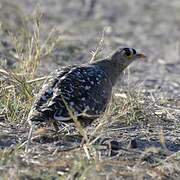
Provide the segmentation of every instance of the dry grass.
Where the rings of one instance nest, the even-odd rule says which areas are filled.
[[[0,69],[0,73],[2,76],[1,83],[0,81],[2,94],[1,95],[1,114],[6,114],[9,121],[20,121],[24,119],[27,115],[31,106],[33,99],[34,93],[38,93],[37,92],[41,84],[41,81],[45,79],[44,77],[40,78],[37,78],[37,69],[41,60],[51,52],[56,44],[60,42],[60,37],[56,38],[55,34],[59,33],[54,29],[52,29],[45,41],[41,42],[40,37],[40,22],[41,14],[37,16],[36,13],[32,18],[33,30],[25,31],[21,31],[15,34],[9,32],[9,36],[11,39],[16,52],[14,55],[18,60],[17,64],[15,69],[11,70],[6,70]]]

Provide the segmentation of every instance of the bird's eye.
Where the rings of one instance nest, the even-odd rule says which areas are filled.
[[[124,51],[125,56],[128,56],[126,57],[131,58],[134,53],[134,51],[129,48],[125,48],[123,49]]]

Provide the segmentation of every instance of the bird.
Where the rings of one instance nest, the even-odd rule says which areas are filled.
[[[112,90],[115,85],[117,81],[119,76],[129,64],[138,59],[143,59],[147,57],[143,54],[139,53],[133,48],[125,47],[123,48],[119,48],[107,58],[98,60],[91,62],[79,65],[71,65],[64,67],[59,68],[50,74],[47,79],[44,83],[33,104],[28,117],[28,121],[30,125],[45,124],[50,121],[57,122],[73,122],[73,118],[70,110],[80,123],[84,126],[90,125],[92,122],[103,114],[107,108],[111,98]]]

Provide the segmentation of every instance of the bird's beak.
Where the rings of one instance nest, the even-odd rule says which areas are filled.
[[[145,59],[147,58],[147,56],[143,54],[136,54],[136,58],[140,58]]]

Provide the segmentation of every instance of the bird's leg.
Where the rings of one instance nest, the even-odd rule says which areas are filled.
[[[59,127],[57,122],[54,120],[52,123],[55,129],[55,131],[59,132],[57,131],[59,131]]]
[[[28,138],[25,150],[25,152],[28,152],[29,146],[31,140],[32,134],[34,127],[34,126],[33,124],[30,128],[28,135]]]
[[[49,119],[49,121],[47,123],[48,126],[52,126],[52,124],[56,132],[60,131],[59,130],[58,124],[57,121],[56,121],[53,119]]]

